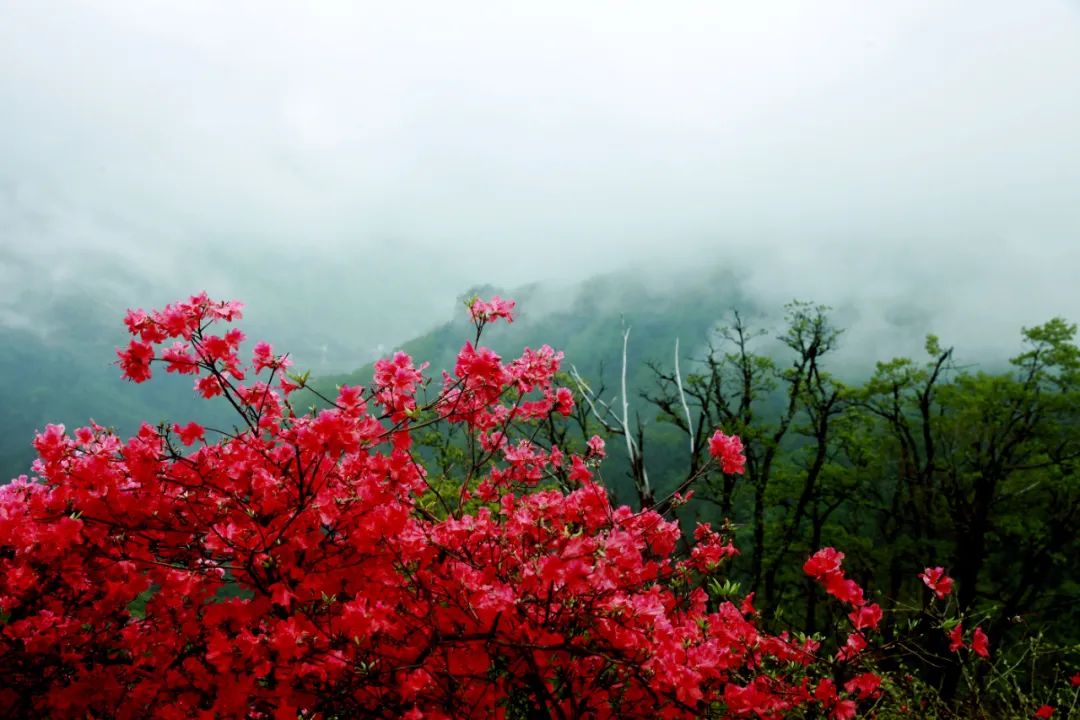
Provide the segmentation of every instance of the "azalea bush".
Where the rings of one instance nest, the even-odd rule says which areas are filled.
[[[831,599],[836,633],[811,637],[764,627],[749,596],[737,597],[724,577],[725,560],[737,553],[727,532],[702,523],[686,538],[670,512],[614,506],[597,473],[605,443],[594,436],[577,451],[543,442],[539,429],[572,413],[576,396],[555,381],[562,355],[546,345],[507,362],[480,343],[487,323],[513,320],[514,303],[497,298],[469,303],[477,335],[462,347],[453,371],[435,379],[403,352],[377,363],[369,388],[342,386],[322,410],[306,412],[307,375],[289,374],[289,359],[262,341],[242,360],[241,305],[199,295],[154,312],[130,311],[124,321],[133,338],[118,354],[123,375],[135,383],[150,380],[155,368],[192,377],[196,392],[235,408],[238,427],[212,430],[195,423],[144,426],[128,440],[95,423],[70,433],[51,424],[33,440],[39,456],[32,473],[0,489],[0,714],[6,717],[79,718],[543,718],[856,717],[949,710],[902,662],[917,640],[943,643],[942,656],[969,679],[984,675],[994,652],[981,628],[947,613],[953,582],[942,567],[922,570],[928,603],[910,636],[883,637],[883,611],[842,568],[843,553],[823,547],[802,568]],[[454,473],[434,478],[417,435],[433,428],[459,429],[462,439]],[[744,463],[741,441],[717,429],[709,444],[710,462],[701,472],[740,474]],[[687,498],[676,495],[655,506],[675,508]]]

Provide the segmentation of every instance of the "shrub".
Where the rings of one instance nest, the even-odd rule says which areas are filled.
[[[223,398],[237,410],[238,429],[214,431],[194,423],[144,427],[126,441],[96,423],[70,434],[51,424],[36,437],[35,478],[22,477],[0,490],[0,707],[7,715],[62,718],[343,718],[362,717],[655,718],[824,716],[841,719],[903,707],[918,681],[881,674],[874,649],[883,610],[843,573],[841,553],[825,547],[804,568],[837,602],[844,640],[826,652],[820,639],[762,630],[751,597],[737,598],[720,582],[725,559],[737,552],[724,532],[699,524],[690,550],[681,551],[679,525],[654,510],[614,506],[594,474],[605,451],[596,437],[578,454],[540,441],[536,428],[570,413],[575,397],[554,380],[563,356],[546,346],[507,362],[478,343],[487,322],[512,319],[513,303],[495,298],[470,304],[478,335],[460,351],[454,371],[434,384],[405,353],[378,362],[371,388],[341,387],[327,409],[300,413],[294,403],[308,377],[288,374],[288,358],[259,342],[247,364],[240,360],[241,330],[218,330],[241,317],[240,304],[214,301],[202,294],[152,313],[130,310],[125,321],[134,339],[118,355],[123,374],[135,383],[150,380],[153,366],[192,376],[199,394]],[[463,439],[455,474],[434,478],[414,437],[429,428],[460,429]],[[712,471],[742,472],[741,443],[718,431],[711,443]],[[984,635],[941,617],[954,651],[988,656]],[[945,599],[952,588],[942,568],[926,569],[927,592]]]

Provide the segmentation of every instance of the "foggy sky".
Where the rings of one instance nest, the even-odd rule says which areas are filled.
[[[1080,321],[1080,6],[1075,0],[891,0],[458,3],[76,2],[0,2],[0,324],[34,324],[49,306],[27,303],[26,287],[47,294],[103,286],[121,303],[148,307],[200,289],[246,300],[255,320],[348,339],[342,353],[395,343],[447,318],[459,293],[482,282],[505,287],[541,280],[573,281],[616,269],[663,270],[656,282],[672,284],[683,269],[718,263],[740,269],[751,292],[778,305],[796,296],[852,308],[866,341],[887,345],[890,312],[913,313],[950,342],[1013,350],[1019,328],[1059,315]]]

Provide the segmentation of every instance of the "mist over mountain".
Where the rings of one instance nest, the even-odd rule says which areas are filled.
[[[463,302],[470,294],[502,294],[518,301],[518,319],[512,326],[492,328],[486,341],[508,357],[527,345],[552,344],[588,378],[614,386],[621,357],[621,335],[624,325],[630,328],[631,387],[639,390],[650,381],[643,361],[670,361],[676,337],[686,358],[703,356],[712,333],[738,309],[750,325],[767,332],[757,343],[762,352],[776,351],[785,303],[797,299],[830,304],[835,325],[844,331],[831,368],[851,379],[867,377],[876,361],[900,355],[920,357],[925,336],[932,332],[957,349],[957,358],[968,364],[996,367],[1018,351],[1020,325],[1035,325],[1054,316],[1049,303],[1042,318],[1033,302],[1002,316],[965,308],[963,280],[953,283],[954,299],[947,288],[926,284],[925,293],[881,287],[861,295],[829,288],[826,281],[766,283],[752,265],[657,262],[651,267],[601,273],[582,281],[554,280],[513,287],[480,284],[439,295],[429,290],[404,306],[341,299],[316,303],[326,291],[322,284],[354,270],[348,262],[306,272],[303,265],[268,262],[266,256],[233,259],[277,270],[231,282],[191,267],[191,274],[209,281],[202,288],[185,287],[187,272],[159,284],[102,254],[75,254],[51,265],[42,258],[8,249],[2,259],[9,277],[0,316],[0,373],[10,380],[0,448],[0,465],[6,478],[25,472],[33,455],[29,440],[48,422],[63,422],[71,428],[92,419],[133,433],[139,420],[229,419],[220,404],[197,401],[187,378],[161,377],[138,387],[120,380],[113,349],[127,342],[121,319],[127,306],[154,308],[207,287],[214,296],[243,298],[247,305],[242,326],[251,340],[266,339],[293,356],[297,367],[330,384],[367,378],[353,371],[401,347],[437,369],[452,369],[454,355],[471,333]],[[346,328],[380,323],[381,316],[416,315],[414,332],[401,324],[360,335]],[[801,287],[820,291],[821,296],[783,295],[781,288]]]
[[[39,293],[112,298],[113,307],[153,307],[197,290],[246,301],[250,334],[271,336],[318,372],[352,368],[440,322],[463,290],[488,283],[508,288],[555,281],[569,287],[605,273],[629,273],[648,288],[679,287],[696,268],[724,267],[737,275],[746,293],[772,309],[797,296],[844,308],[849,348],[869,344],[886,356],[907,345],[894,329],[908,320],[978,354],[1008,352],[1017,329],[1055,315],[1080,318],[1080,293],[1073,277],[1080,262],[1080,141],[1080,95],[1070,91],[1080,70],[1080,14],[1075,3],[1056,0],[934,3],[772,0],[745,6],[545,3],[512,9],[468,2],[452,10],[424,4],[247,5],[83,3],[51,0],[0,7],[0,325],[47,333],[57,311]]]

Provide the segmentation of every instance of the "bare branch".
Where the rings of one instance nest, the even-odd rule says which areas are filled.
[[[645,466],[643,454],[639,446],[644,444],[643,428],[639,417],[637,425],[638,442],[635,442],[629,429],[629,406],[626,380],[628,357],[628,340],[630,333],[630,327],[625,327],[623,337],[622,371],[621,376],[622,408],[622,424],[627,443],[627,450],[637,491],[643,506],[651,505],[653,499],[649,480]]]
[[[674,364],[675,374],[675,378],[680,400],[685,413],[686,414],[691,457],[693,457],[695,452],[695,438],[693,430],[693,423],[689,407],[686,399],[681,380],[681,375],[679,363],[679,338],[677,337],[675,341]]]
[[[624,427],[609,405],[599,398],[595,397],[592,390],[577,370],[575,366],[571,364],[571,376],[597,420],[605,430],[614,434],[624,433]],[[597,408],[598,403],[606,413],[601,413]],[[619,426],[614,426],[609,422],[608,417]]]

